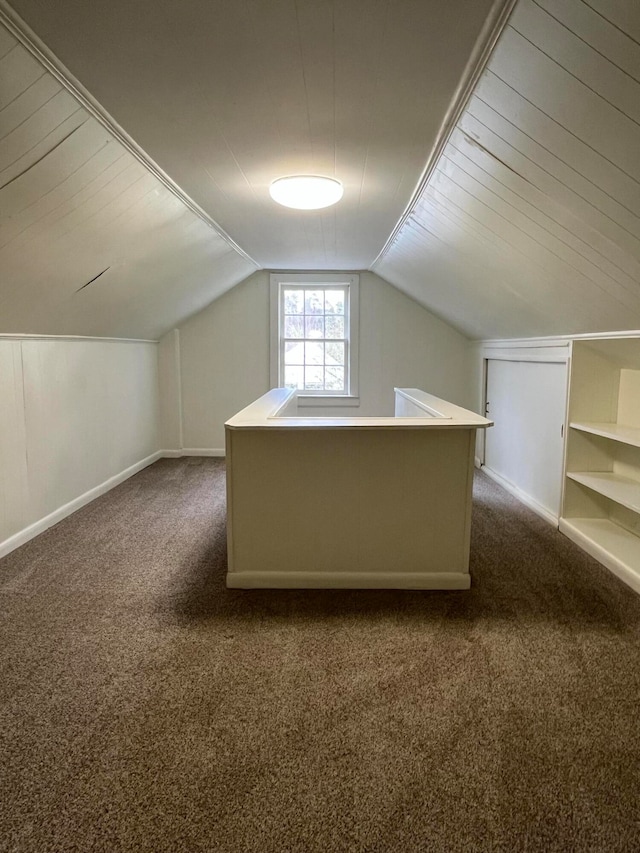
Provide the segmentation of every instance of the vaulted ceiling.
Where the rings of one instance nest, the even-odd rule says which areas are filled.
[[[509,3],[486,0],[224,0],[83,4],[68,0],[13,0],[13,10],[0,0],[5,25],[0,37],[0,331],[156,337],[260,267],[276,269],[372,269],[471,337],[499,337],[640,328],[640,4],[631,0],[519,0],[482,75],[477,79]],[[326,212],[295,212],[276,206],[267,195],[272,178],[301,171],[335,175],[345,184],[344,200]]]

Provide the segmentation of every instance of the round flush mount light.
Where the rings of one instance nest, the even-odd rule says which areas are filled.
[[[271,183],[269,191],[272,199],[281,205],[292,208],[306,210],[313,210],[328,207],[338,202],[343,197],[343,186],[339,181],[327,177],[311,175],[297,175],[279,178]]]

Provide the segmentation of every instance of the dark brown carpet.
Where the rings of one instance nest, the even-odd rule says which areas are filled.
[[[0,850],[5,851],[90,851],[168,853],[183,851],[407,851],[636,851],[640,849],[640,599],[577,548],[483,476],[477,478],[472,550],[473,589],[469,592],[233,591],[225,590],[224,469],[221,459],[162,460],[0,562]]]

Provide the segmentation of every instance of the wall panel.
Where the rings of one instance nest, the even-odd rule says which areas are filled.
[[[158,427],[158,380],[157,347],[154,343],[85,339],[0,339],[0,547],[0,556],[67,514],[62,509],[65,505],[85,502],[82,498],[152,456],[159,450]],[[30,533],[25,531],[34,524],[36,528]]]
[[[26,524],[28,502],[27,469],[21,361],[21,346],[19,342],[0,339],[0,538],[0,543]]]

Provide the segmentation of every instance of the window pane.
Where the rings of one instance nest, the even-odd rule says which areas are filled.
[[[321,366],[309,366],[305,367],[305,388],[308,390],[322,390],[324,387],[324,368]]]
[[[351,357],[350,329],[349,324],[351,289],[343,276],[331,275],[326,282],[318,277],[314,283],[312,275],[296,277],[288,276],[289,281],[279,283],[273,292],[279,295],[280,340],[278,349],[280,382],[287,387],[311,393],[343,395],[348,393],[353,380],[348,363]],[[357,340],[352,345],[357,348]]]
[[[304,338],[304,317],[300,316],[286,316],[284,322],[284,338]]]
[[[324,320],[323,316],[305,316],[305,338],[324,338]]]
[[[325,314],[344,314],[345,302],[345,291],[341,289],[329,289],[325,291]]]
[[[285,349],[284,356],[285,364],[292,365],[304,365],[304,343],[295,341],[296,342],[285,342]]]
[[[284,290],[284,314],[304,314],[304,292],[301,290]]]
[[[305,298],[305,314],[311,314],[320,315],[324,313],[324,290],[304,290]]]
[[[322,343],[310,342],[308,340],[305,344],[305,356],[304,363],[307,365],[322,365],[324,361],[324,352]]]
[[[325,343],[325,361],[328,366],[335,365],[345,365],[345,344],[340,342]]]
[[[284,379],[285,387],[291,388],[304,389],[304,368],[296,366],[285,366],[284,373]]]
[[[344,317],[340,316],[326,316],[326,338],[333,339],[341,338],[344,339]]]
[[[344,367],[327,367],[325,370],[325,389],[335,391],[344,391]]]

